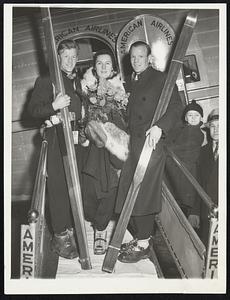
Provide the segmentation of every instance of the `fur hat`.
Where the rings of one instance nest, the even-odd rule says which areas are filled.
[[[195,100],[192,100],[191,103],[190,103],[185,107],[183,116],[185,117],[185,116],[187,112],[192,110],[195,111],[199,112],[202,118],[203,116],[203,111],[202,107],[198,104],[197,104]]]
[[[212,110],[208,116],[207,121],[207,123],[205,124],[208,128],[210,124],[210,123],[215,120],[219,120],[219,108],[216,108]]]

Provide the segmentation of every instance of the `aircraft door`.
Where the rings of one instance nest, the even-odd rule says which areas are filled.
[[[78,69],[79,75],[82,78],[83,75],[87,69],[93,65],[93,57],[96,52],[103,49],[108,50],[113,53],[115,58],[114,48],[105,41],[96,37],[87,37],[81,36],[73,39],[78,43],[79,47],[79,56],[78,61],[76,65],[77,69]]]

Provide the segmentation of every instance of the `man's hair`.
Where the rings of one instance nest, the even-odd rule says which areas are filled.
[[[93,66],[95,70],[96,63],[98,56],[103,55],[109,55],[111,58],[112,63],[113,71],[118,72],[118,68],[115,58],[113,54],[110,50],[104,49],[98,51],[94,54],[93,61]]]
[[[57,50],[58,54],[59,54],[66,49],[75,49],[79,50],[79,46],[76,41],[70,39],[66,39],[66,40],[61,41],[58,46]]]
[[[151,53],[151,49],[149,45],[143,41],[137,41],[132,44],[131,45],[129,49],[129,54],[131,54],[131,52],[132,48],[140,46],[144,46],[147,50],[147,55],[148,57]]]

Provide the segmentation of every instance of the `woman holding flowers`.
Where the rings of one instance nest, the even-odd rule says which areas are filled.
[[[120,76],[119,76],[113,55],[108,50],[103,50],[96,53],[94,57],[93,67],[89,68],[86,72],[81,83],[83,93],[84,117],[82,121],[83,129],[80,135],[81,143],[87,147],[87,155],[84,163],[82,189],[84,210],[86,219],[93,223],[94,231],[94,254],[104,254],[107,247],[106,233],[106,228],[113,215],[119,177],[119,171],[128,154],[128,149],[129,137],[126,131],[126,108],[128,101],[128,96],[125,92]]]

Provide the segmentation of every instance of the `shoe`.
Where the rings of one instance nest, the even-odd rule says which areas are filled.
[[[72,229],[67,229],[67,230],[59,234],[54,234],[54,236],[52,240],[51,245],[52,250],[58,254],[60,256],[64,258],[71,259],[73,259],[79,256],[75,240],[74,235],[73,229],[71,228]]]
[[[146,259],[150,257],[150,249],[148,246],[146,249],[142,247],[138,246],[130,248],[125,252],[123,252],[118,256],[118,260],[121,262],[126,263],[135,263],[143,259]]]
[[[137,243],[138,239],[136,238],[126,243],[121,244],[120,251],[121,252],[126,252],[129,248],[136,247],[137,245]]]
[[[101,255],[105,254],[105,253],[107,249],[107,232],[106,230],[102,231],[95,230],[94,241],[94,254],[97,255]]]

